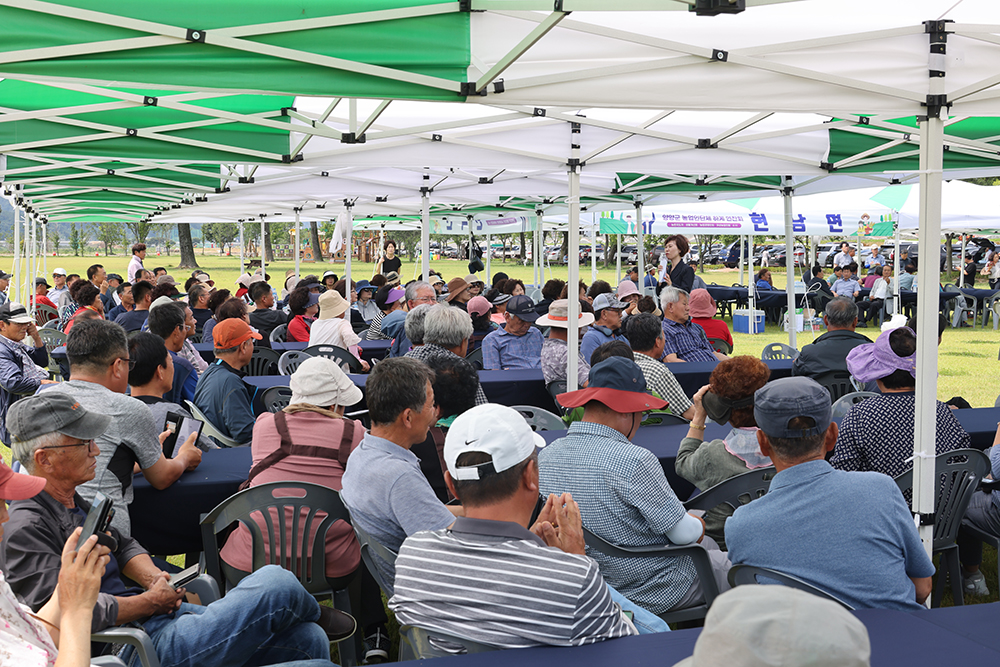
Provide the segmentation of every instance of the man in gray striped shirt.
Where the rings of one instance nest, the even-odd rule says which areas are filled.
[[[653,615],[627,602],[605,584],[594,561],[585,555],[580,510],[569,494],[548,497],[536,523],[527,529],[538,498],[537,448],[545,444],[513,409],[489,403],[475,407],[457,418],[445,438],[446,484],[462,502],[466,513],[446,529],[417,533],[405,539],[396,562],[395,594],[388,603],[400,624],[411,625],[502,648],[515,648],[545,645],[580,645],[638,633],[637,627],[624,616],[619,602],[635,613],[636,624],[649,631],[666,631],[666,625]]]

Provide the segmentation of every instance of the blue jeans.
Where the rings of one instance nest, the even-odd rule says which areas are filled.
[[[297,667],[316,667],[330,664],[329,639],[317,623],[320,613],[319,605],[291,573],[276,565],[269,565],[246,577],[222,599],[205,606],[183,603],[177,612],[153,617],[142,625],[152,639],[162,667],[201,667],[205,665],[220,667],[251,667],[292,663]]]
[[[616,602],[623,610],[632,612],[633,616],[632,622],[640,634],[651,634],[671,631],[667,623],[654,614],[627,599],[612,587],[609,584],[607,587],[614,602]]]

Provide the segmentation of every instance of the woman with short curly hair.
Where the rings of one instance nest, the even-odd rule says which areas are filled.
[[[766,384],[770,376],[770,369],[762,360],[750,356],[736,356],[719,363],[710,377],[710,383],[699,390],[693,398],[695,413],[687,435],[682,441],[675,462],[676,473],[700,489],[706,490],[730,478],[748,471],[771,466],[771,460],[760,452],[753,410],[754,393]],[[721,548],[725,549],[724,526],[726,520],[735,510],[724,504],[705,512],[706,534],[718,542]],[[725,438],[706,442],[702,439],[707,416],[717,423],[729,423],[733,428]]]

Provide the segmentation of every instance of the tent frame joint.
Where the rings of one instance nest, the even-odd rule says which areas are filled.
[[[255,183],[255,178],[251,176],[250,177],[244,176],[240,176],[238,179],[238,183],[242,184]]]
[[[918,121],[925,121],[929,118],[941,118],[943,110],[951,108],[952,102],[948,100],[948,94],[927,94],[926,101],[921,104],[928,109],[926,116],[918,116]]]
[[[477,82],[473,81],[460,82],[460,87],[458,95],[464,97],[480,96],[483,97],[487,96],[487,92],[485,88],[477,91]]]
[[[158,106],[158,97],[152,96],[144,96],[143,101],[143,106]]]
[[[700,138],[697,140],[696,149],[714,149],[718,148],[718,144],[712,142],[711,138]]]
[[[186,40],[192,42],[201,43],[205,43],[206,39],[206,31],[198,29],[186,29]]]
[[[362,144],[366,143],[366,134],[362,132],[359,136],[354,132],[341,133],[341,143],[346,144]]]
[[[919,513],[918,515],[921,526],[931,526],[935,524],[936,517],[936,513]]]
[[[712,49],[712,54],[711,59],[716,62],[728,62],[729,55],[728,51],[720,49]]]
[[[293,156],[288,154],[282,155],[282,163],[289,164],[295,162],[301,162],[304,158],[303,153],[299,153]]]

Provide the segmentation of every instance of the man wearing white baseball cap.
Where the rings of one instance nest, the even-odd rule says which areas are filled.
[[[443,632],[500,648],[515,648],[545,645],[579,645],[635,634],[637,630],[622,613],[618,600],[636,614],[636,624],[652,632],[667,630],[664,622],[630,604],[607,587],[595,562],[585,555],[580,510],[570,494],[549,495],[534,524],[528,528],[539,497],[537,450],[545,441],[529,427],[519,413],[505,405],[478,405],[456,418],[446,437],[443,455],[447,468],[445,481],[466,510],[449,528],[417,533],[405,539],[396,562],[395,594],[388,603],[400,623]]]

